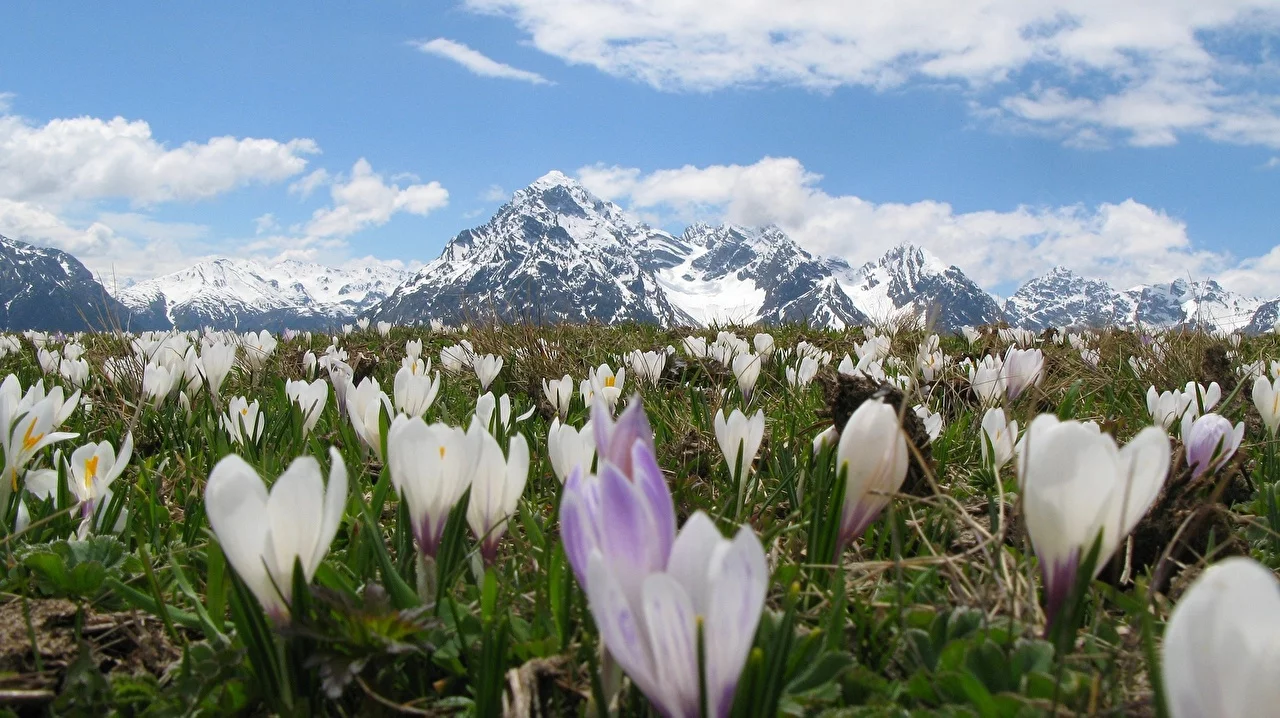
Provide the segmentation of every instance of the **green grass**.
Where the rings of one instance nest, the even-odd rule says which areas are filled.
[[[599,700],[618,680],[599,660],[599,637],[560,544],[557,515],[561,486],[551,471],[544,444],[551,415],[539,382],[568,373],[581,382],[588,369],[637,349],[678,348],[658,386],[638,386],[629,369],[623,396],[639,391],[656,435],[658,458],[674,495],[678,522],[702,509],[730,536],[737,495],[711,429],[716,409],[740,406],[731,370],[678,351],[683,335],[647,326],[545,327],[472,327],[464,337],[397,327],[385,338],[370,329],[338,340],[389,393],[408,338],[423,338],[425,358],[463,338],[507,361],[491,390],[537,412],[513,430],[526,435],[533,453],[528,484],[492,567],[482,567],[460,504],[447,528],[433,595],[421,595],[412,536],[387,473],[339,416],[332,393],[315,432],[303,439],[300,416],[284,396],[284,380],[301,377],[303,351],[322,352],[330,337],[282,341],[261,372],[233,371],[220,394],[259,400],[267,422],[262,440],[238,452],[270,482],[297,456],[310,454],[326,466],[328,446],[338,447],[350,472],[351,493],[337,539],[309,587],[298,576],[291,626],[275,630],[227,564],[204,516],[202,493],[212,466],[233,450],[207,391],[194,396],[189,416],[174,400],[159,408],[140,406],[138,380],[105,381],[102,360],[130,354],[125,340],[105,335],[83,337],[91,367],[89,406],[76,411],[63,427],[81,436],[60,445],[65,455],[86,441],[135,439],[134,456],[105,512],[128,511],[123,530],[76,539],[79,513],[64,489],[45,503],[27,496],[31,526],[0,538],[0,586],[10,618],[0,635],[0,702],[69,714],[160,715],[282,714],[287,715],[500,715],[504,706],[535,706],[531,715],[650,715],[644,696],[626,685],[611,706]],[[1122,555],[1081,598],[1080,628],[1064,653],[1045,638],[1038,569],[1021,521],[1012,463],[995,476],[981,464],[980,409],[953,367],[921,399],[944,417],[944,429],[926,452],[921,490],[899,496],[835,566],[822,554],[822,504],[832,491],[830,456],[813,457],[812,439],[831,424],[829,403],[835,365],[863,334],[785,327],[771,330],[781,350],[803,339],[833,353],[832,364],[804,391],[788,387],[781,361],[765,364],[751,404],[766,414],[766,433],[744,517],[762,539],[773,572],[766,607],[738,693],[733,715],[1157,715],[1155,656],[1172,602],[1204,565],[1228,553],[1247,553],[1273,568],[1280,567],[1280,466],[1234,369],[1248,360],[1280,358],[1275,335],[1246,339],[1225,371],[1215,359],[1226,343],[1201,333],[1169,335],[1167,350],[1157,356],[1130,332],[1111,331],[1090,338],[1101,358],[1093,369],[1070,346],[1044,342],[1046,378],[1005,410],[1024,427],[1040,411],[1097,423],[1123,443],[1148,423],[1144,391],[1218,380],[1225,390],[1218,412],[1249,427],[1239,457],[1203,486],[1183,486],[1177,456],[1169,486],[1181,512],[1140,536],[1157,560],[1126,573]],[[474,374],[447,374],[426,419],[465,425],[481,392]],[[26,387],[42,377],[32,346],[24,341],[23,351],[0,360],[0,373],[15,373]],[[942,351],[957,359],[1005,346],[991,333],[972,348],[960,337],[942,337]],[[920,331],[899,331],[892,352],[914,366]],[[568,423],[580,427],[588,413],[576,392]],[[1131,355],[1148,362],[1147,375],[1134,376]],[[31,467],[51,467],[54,452],[45,449]]]

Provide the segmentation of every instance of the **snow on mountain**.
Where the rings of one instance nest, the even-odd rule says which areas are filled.
[[[440,256],[395,290],[375,311],[377,319],[408,323],[431,317],[457,323],[474,317],[543,322],[636,321],[667,325],[692,323],[692,317],[674,305],[652,273],[639,260],[654,253],[681,256],[689,251],[670,234],[647,226],[612,203],[601,200],[566,175],[554,170],[520,191],[484,225],[463,231],[451,239]]]
[[[1000,320],[1003,314],[994,299],[956,267],[948,265],[926,250],[906,243],[890,249],[884,256],[857,269],[842,272],[838,275],[839,283],[855,305],[875,322],[896,321],[909,317],[923,319],[942,330],[952,330],[965,325],[975,326]]]
[[[33,329],[52,331],[75,331],[93,329],[157,329],[155,317],[136,315],[112,298],[87,268],[71,255],[55,249],[37,246],[0,236],[0,328],[11,331]]]
[[[407,273],[379,263],[343,268],[291,261],[268,265],[252,260],[221,258],[198,263],[186,269],[139,283],[118,291],[116,296],[126,306],[136,311],[148,309],[162,313],[169,325],[184,329],[208,326],[213,328],[246,330],[294,328],[299,329],[330,328],[349,321],[387,296]]]
[[[680,264],[654,266],[658,279],[672,301],[702,324],[809,322],[819,326],[841,328],[866,322],[866,317],[853,304],[831,275],[829,261],[816,258],[801,248],[777,227],[751,228],[729,225],[716,227],[696,223],[683,233],[679,246],[686,248],[686,254]]]
[[[1117,324],[1124,325],[1130,322],[1133,306],[1133,302],[1104,282],[1084,278],[1065,268],[1056,267],[1046,274],[1028,281],[1003,303],[1006,320],[1012,325],[1041,330],[1047,327],[1099,327]]]

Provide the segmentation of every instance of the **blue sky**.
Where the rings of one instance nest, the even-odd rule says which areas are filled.
[[[776,222],[809,248],[864,262],[901,240],[923,244],[994,290],[1004,292],[1056,263],[1120,284],[1216,275],[1240,291],[1265,294],[1280,266],[1280,70],[1270,55],[1280,34],[1274,2],[1246,2],[1211,11],[1179,0],[1120,12],[1101,2],[1042,8],[1001,0],[946,3],[925,14],[899,3],[867,3],[865,16],[851,17],[840,0],[805,0],[801,14],[726,1],[655,0],[622,6],[599,0],[466,0],[462,2],[272,3],[267,7],[23,4],[6,9],[7,39],[0,52],[0,200],[0,233],[68,249],[96,270],[142,279],[209,255],[298,256],[332,263],[365,256],[408,262],[434,259],[451,234],[483,221],[509,193],[553,168],[580,175],[589,187],[673,231],[691,219]],[[467,67],[466,47],[492,63]],[[320,169],[308,194],[297,183]],[[230,138],[201,159],[212,138]]]

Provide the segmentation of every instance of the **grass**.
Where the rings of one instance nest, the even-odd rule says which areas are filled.
[[[561,489],[547,459],[546,434],[553,412],[542,395],[541,380],[569,374],[580,382],[591,368],[635,350],[677,348],[657,386],[637,385],[629,369],[623,396],[639,391],[656,436],[658,458],[674,497],[679,523],[701,509],[731,536],[737,495],[711,429],[714,413],[742,405],[732,372],[712,360],[693,360],[679,350],[684,333],[639,326],[476,326],[461,336],[396,326],[387,336],[365,329],[338,338],[357,370],[377,379],[389,394],[408,339],[422,338],[425,358],[462,339],[507,361],[491,390],[535,414],[512,429],[526,436],[533,452],[528,483],[492,566],[483,567],[461,503],[450,520],[437,561],[435,592],[419,590],[421,563],[388,473],[340,416],[332,395],[314,432],[303,438],[300,413],[284,395],[285,378],[302,378],[304,352],[322,353],[330,337],[284,339],[259,372],[242,365],[228,377],[217,403],[204,390],[192,397],[190,413],[172,400],[157,408],[140,402],[140,367],[108,382],[102,361],[133,355],[125,338],[103,334],[82,337],[92,370],[83,406],[63,424],[80,437],[61,445],[64,456],[86,441],[135,439],[134,455],[104,513],[125,515],[123,528],[78,538],[79,513],[65,487],[45,502],[26,495],[30,526],[1,538],[0,704],[64,714],[163,715],[279,714],[284,715],[650,715],[644,696],[624,682],[614,702],[607,699],[620,676],[599,658],[600,639],[560,543],[557,515]],[[1280,469],[1235,367],[1253,360],[1280,358],[1276,335],[1248,338],[1237,348],[1202,332],[1171,333],[1152,346],[1133,333],[1116,330],[1086,335],[1100,357],[1094,368],[1071,346],[1044,340],[1046,378],[1005,410],[1023,426],[1041,411],[1096,422],[1123,443],[1148,423],[1145,388],[1171,389],[1192,381],[1218,381],[1225,391],[1218,412],[1249,427],[1238,457],[1208,481],[1193,485],[1177,457],[1161,504],[1080,599],[1079,629],[1057,645],[1046,638],[1038,569],[1021,521],[1012,464],[996,474],[984,467],[980,449],[981,408],[954,366],[901,403],[924,403],[945,420],[937,440],[914,448],[918,478],[835,563],[822,554],[823,506],[835,489],[829,452],[814,458],[813,439],[830,424],[846,387],[833,368],[864,336],[792,326],[771,330],[780,350],[805,340],[835,356],[813,384],[799,391],[787,385],[784,361],[765,363],[749,410],[765,412],[767,427],[744,517],[765,546],[772,573],[766,607],[738,692],[733,715],[1158,715],[1157,645],[1172,603],[1204,565],[1228,553],[1243,553],[1280,568]],[[222,456],[238,451],[270,482],[297,456],[310,454],[326,466],[328,446],[339,448],[353,487],[336,539],[313,581],[296,583],[292,625],[274,628],[224,558],[204,516],[203,490],[211,469]],[[258,399],[267,420],[263,438],[250,447],[232,447],[216,416],[228,397]],[[481,390],[473,373],[447,374],[426,419],[465,425]],[[954,360],[1004,350],[1005,342],[990,330],[975,344],[944,335],[941,349]],[[27,386],[42,378],[33,346],[26,342],[0,364]],[[911,366],[924,333],[906,328],[893,335],[892,352]],[[576,393],[567,423],[580,427],[588,413]],[[55,467],[48,448],[29,467]],[[1148,367],[1136,376],[1130,356]]]

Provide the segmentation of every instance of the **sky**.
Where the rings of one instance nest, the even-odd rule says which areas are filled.
[[[511,194],[552,169],[561,170],[654,224],[677,233],[691,221],[776,224],[811,251],[865,263],[903,241],[926,247],[999,295],[1058,265],[1118,286],[1214,277],[1234,291],[1272,298],[1280,290],[1280,0],[864,0],[436,0],[432,2],[160,4],[127,1],[104,4],[21,3],[6,8],[6,40],[0,46],[0,234],[74,253],[111,286],[161,275],[213,256],[299,259],[337,265],[379,260],[412,269],[434,258],[457,231],[483,223]]]

